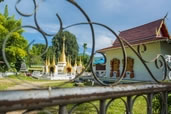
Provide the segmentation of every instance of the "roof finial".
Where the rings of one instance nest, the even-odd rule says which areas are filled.
[[[77,67],[77,59],[75,59],[75,62],[74,67]]]
[[[81,57],[80,55],[80,59],[79,66],[83,67],[82,66],[82,64]]]
[[[167,19],[168,13],[169,12],[167,12],[163,19],[163,20]]]

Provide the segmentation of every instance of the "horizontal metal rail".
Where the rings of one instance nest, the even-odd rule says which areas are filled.
[[[171,85],[169,84],[153,84],[148,83],[146,84],[125,84],[119,85],[112,87],[87,87],[69,88],[59,89],[39,90],[28,90],[8,91],[1,91],[0,94],[0,112],[4,112],[8,111],[24,109],[33,109],[50,106],[61,105],[65,105],[70,104],[79,103],[97,100],[103,100],[111,98],[117,98],[125,96],[129,96],[147,94],[163,92],[170,92],[171,90]]]

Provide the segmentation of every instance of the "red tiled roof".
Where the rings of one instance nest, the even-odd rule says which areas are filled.
[[[160,37],[162,38],[156,38],[158,39],[153,38],[153,39],[144,40],[143,42],[141,41],[131,43],[131,45],[136,45],[144,43],[150,43],[156,41],[156,42],[159,41],[165,41],[168,39],[166,38]],[[119,43],[112,46],[98,50],[97,51],[97,52],[101,52],[111,49],[119,48],[122,46],[119,44]],[[154,41],[154,39],[155,39],[155,40]],[[129,43],[130,43],[130,42],[129,41]]]
[[[154,41],[158,41],[163,40],[170,39],[170,37],[166,26],[164,22],[164,19],[161,19],[154,21],[137,27],[130,29],[120,32],[119,37],[123,38],[124,39],[130,43],[131,44],[135,44],[135,45],[137,44],[150,42]],[[118,40],[116,39],[114,43],[113,42],[113,46],[99,50],[99,51],[108,49],[113,48],[120,47],[120,44]],[[159,34],[156,33],[159,32]]]

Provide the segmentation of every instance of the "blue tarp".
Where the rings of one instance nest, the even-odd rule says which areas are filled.
[[[93,61],[93,64],[104,64],[105,61],[104,58],[100,57],[95,57]]]

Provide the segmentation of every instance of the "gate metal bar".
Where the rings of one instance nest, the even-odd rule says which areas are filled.
[[[65,110],[66,112],[66,107],[64,107],[68,104],[81,103],[98,100],[100,101],[100,113],[102,114],[106,113],[103,111],[107,108],[105,104],[105,100],[108,99],[118,98],[126,96],[128,96],[128,100],[129,101],[130,101],[130,97],[129,96],[138,95],[142,95],[147,94],[148,96],[148,104],[151,108],[148,108],[148,113],[151,114],[151,110],[152,94],[158,93],[160,92],[164,93],[164,102],[163,109],[166,113],[167,111],[167,99],[168,94],[171,90],[171,85],[169,84],[152,84],[148,83],[150,84],[125,84],[119,85],[112,87],[84,87],[59,89],[45,90],[33,90],[27,91],[29,90],[13,91],[1,91],[0,94],[0,112],[6,112],[15,110],[28,109],[26,110],[33,109],[38,109],[44,107],[59,105],[60,109],[59,110],[60,114],[64,114]],[[132,108],[132,103],[128,102],[127,102],[127,104],[130,110],[127,110],[127,112],[131,112]]]

